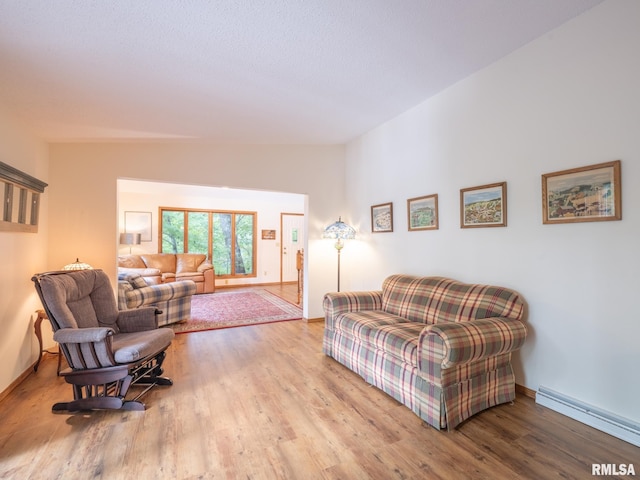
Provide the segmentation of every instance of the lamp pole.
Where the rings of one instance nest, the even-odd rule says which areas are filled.
[[[337,251],[337,291],[340,292],[340,269],[341,251],[344,246],[344,241],[343,243],[342,239],[338,238],[335,243],[335,247]]]

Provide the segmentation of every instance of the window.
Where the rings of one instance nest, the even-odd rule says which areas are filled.
[[[161,253],[202,253],[212,260],[217,277],[244,277],[256,275],[256,257],[255,244],[257,223],[256,218],[256,212],[245,212],[202,210],[168,208],[160,207],[160,217]]]

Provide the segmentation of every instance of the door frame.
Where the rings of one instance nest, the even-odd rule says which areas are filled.
[[[283,280],[284,250],[284,234],[283,230],[284,218],[286,216],[296,216],[303,217],[303,228],[304,240],[306,239],[306,219],[304,213],[297,213],[281,212],[280,215],[280,284],[283,284]],[[303,245],[304,247],[304,241],[302,241]]]

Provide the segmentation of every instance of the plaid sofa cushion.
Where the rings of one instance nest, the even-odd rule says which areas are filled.
[[[420,333],[424,328],[423,324],[412,322],[404,322],[380,327],[370,333],[368,341],[377,349],[383,351],[392,356],[413,367],[417,367],[418,363],[418,342]]]
[[[515,292],[506,288],[487,285],[467,284],[443,277],[418,277],[406,275],[393,275],[384,280],[382,294],[382,310],[406,318],[411,321],[432,324],[447,322],[463,322],[483,318],[502,317],[520,320],[523,313],[524,305],[519,295]]]
[[[428,321],[427,311],[433,289],[439,285],[444,278],[436,277],[415,277],[407,275],[394,275],[389,277],[383,282],[382,293],[382,310],[389,313],[403,317],[410,321],[425,323],[434,323],[434,319]]]
[[[368,342],[372,331],[376,331],[380,326],[394,325],[400,323],[405,323],[408,321],[401,317],[388,314],[380,310],[365,310],[367,311],[345,313],[336,317],[334,325],[335,330],[343,332],[347,335],[362,341]]]
[[[418,363],[417,349],[420,331],[425,328],[424,324],[409,322],[404,318],[391,315],[381,311],[366,311],[345,314],[338,317],[335,324],[335,329],[345,335],[373,348],[386,352],[401,361],[417,367]]]

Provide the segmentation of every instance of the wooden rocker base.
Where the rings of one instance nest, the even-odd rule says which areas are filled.
[[[126,401],[118,397],[91,397],[69,402],[62,402],[54,404],[52,408],[52,412],[59,412],[66,411],[71,413],[83,411],[110,409],[118,410],[118,409],[130,411],[145,411],[145,406],[142,402],[136,401]]]
[[[146,407],[139,399],[147,392],[156,385],[167,386],[173,385],[172,380],[166,377],[161,377],[162,371],[161,365],[166,355],[164,351],[134,366],[128,365],[121,365],[97,369],[75,371],[68,368],[60,373],[73,387],[74,395],[74,401],[57,403],[52,406],[52,412],[74,412],[109,409],[131,411],[144,411]],[[145,388],[131,400],[125,399],[130,387],[135,385]]]

